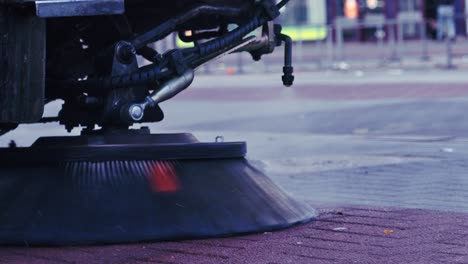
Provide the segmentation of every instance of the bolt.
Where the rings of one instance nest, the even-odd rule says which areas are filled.
[[[127,64],[127,65],[132,63],[135,56],[136,52],[135,48],[130,44],[132,43],[124,42],[119,42],[116,49],[117,51],[117,57],[119,61],[123,64]]]
[[[131,118],[135,121],[139,121],[143,119],[144,114],[144,110],[142,106],[138,105],[131,105],[129,108],[129,114]]]

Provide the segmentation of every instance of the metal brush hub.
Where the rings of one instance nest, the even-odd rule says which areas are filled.
[[[135,133],[121,134],[116,134],[89,135],[73,137],[46,137],[38,139],[30,148],[6,148],[0,149],[0,166],[30,166],[52,164],[57,164],[69,161],[77,161],[86,160],[90,161],[123,160],[168,160],[207,159],[242,158],[246,155],[246,142],[208,143],[200,143],[192,134],[133,134]]]

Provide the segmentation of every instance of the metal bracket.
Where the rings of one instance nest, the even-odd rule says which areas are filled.
[[[246,51],[251,53],[252,57],[255,61],[259,61],[263,55],[267,54],[271,54],[277,46],[275,33],[274,30],[274,22],[270,21],[263,25],[262,32],[261,36],[257,36],[253,42],[246,45],[240,49],[236,50],[236,52],[242,52]]]

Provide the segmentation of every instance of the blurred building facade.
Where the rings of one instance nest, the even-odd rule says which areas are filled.
[[[287,7],[282,21],[286,26],[284,30],[298,40],[317,40],[324,39],[330,32],[325,25],[334,26],[338,24],[345,29],[344,40],[371,41],[381,37],[385,37],[390,27],[394,27],[402,31],[404,38],[415,38],[421,36],[421,30],[425,30],[429,36],[435,37],[435,33],[437,26],[436,10],[438,4],[446,1],[436,0],[293,0]],[[455,22],[458,35],[466,35],[467,29],[467,12],[468,0],[453,0],[456,16]]]

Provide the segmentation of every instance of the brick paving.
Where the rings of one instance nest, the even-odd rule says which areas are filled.
[[[131,263],[260,263],[264,264],[285,263],[444,263],[468,263],[468,214],[443,212],[430,210],[371,207],[341,207],[336,208],[321,208],[319,220],[286,230],[228,238],[138,244],[80,247],[54,248],[36,248],[18,247],[0,248],[0,263],[114,263],[118,264]]]

